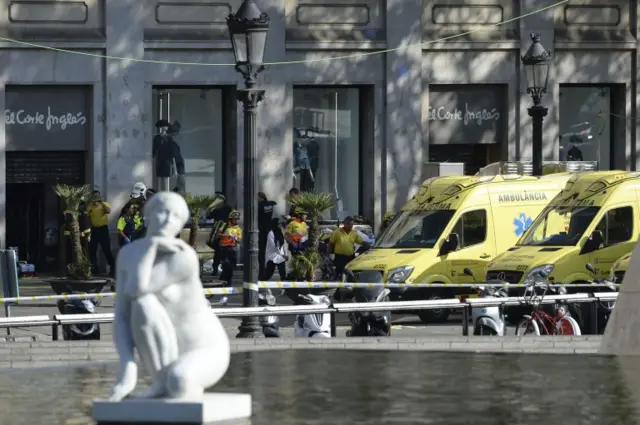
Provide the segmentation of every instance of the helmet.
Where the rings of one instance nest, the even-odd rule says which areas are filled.
[[[388,221],[394,218],[395,217],[395,213],[392,211],[390,211],[386,213],[383,218],[383,221]]]
[[[141,182],[136,182],[130,194],[131,199],[132,198],[138,198],[145,195],[145,193],[147,189],[145,184]]]
[[[302,208],[300,207],[296,207],[294,212],[296,216],[300,216],[304,214],[308,214],[308,212]]]
[[[240,214],[237,210],[233,210],[229,215],[228,219],[230,220],[233,219],[238,219],[240,218]]]

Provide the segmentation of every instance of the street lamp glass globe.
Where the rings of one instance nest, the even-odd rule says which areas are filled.
[[[529,88],[547,89],[549,69],[549,65],[551,57],[550,53],[544,48],[540,42],[540,33],[532,33],[530,36],[533,42],[525,54],[521,59],[524,67],[528,85]]]
[[[230,14],[227,18],[227,23],[233,48],[235,59],[237,64],[249,65],[257,68],[263,65],[265,52],[267,34],[269,29],[270,20],[267,14],[261,11],[256,4],[254,0],[245,0],[235,14]]]

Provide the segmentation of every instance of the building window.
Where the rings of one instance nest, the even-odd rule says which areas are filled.
[[[164,185],[160,180],[165,179],[168,172],[170,189],[177,189],[182,193],[186,192],[197,195],[208,195],[224,189],[223,182],[224,171],[223,166],[224,158],[222,89],[183,88],[155,88],[153,92],[154,111],[153,124],[165,119],[171,124],[167,133],[171,140],[172,148],[167,150],[170,161],[167,168],[156,160],[154,166],[155,186],[160,188]],[[161,130],[155,128],[154,137]],[[156,149],[156,159],[158,154],[161,150]]]
[[[611,124],[610,120],[611,96],[611,91],[609,87],[599,86],[580,86],[560,85],[560,126],[559,159],[563,161],[597,161],[599,169],[609,169],[610,165],[611,143]]]
[[[506,143],[507,129],[507,85],[488,84],[484,85],[430,85],[429,90],[429,104],[427,112],[429,123],[429,162],[460,162],[465,164],[465,174],[474,174],[481,168],[491,163],[501,161],[502,144]]]
[[[293,140],[294,186],[303,191],[325,192],[333,194],[337,201],[336,208],[324,214],[327,219],[342,219],[347,216],[360,213],[360,133],[359,88],[294,88],[294,119]]]

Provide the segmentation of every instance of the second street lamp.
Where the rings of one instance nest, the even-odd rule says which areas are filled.
[[[265,90],[256,89],[258,73],[264,70],[263,62],[270,21],[268,15],[260,10],[254,0],[245,0],[235,14],[231,14],[226,18],[236,62],[236,70],[242,74],[246,88],[238,90],[237,99],[243,103],[244,117],[244,206],[245,210],[243,240],[243,281],[251,285],[256,285],[259,278],[258,249],[258,214],[257,205],[258,185],[257,162],[257,106],[264,98]],[[256,338],[262,336],[262,330],[257,316],[243,317],[237,338]],[[258,292],[250,288],[245,288],[243,294],[243,306],[248,307],[258,307]]]
[[[546,51],[540,42],[540,33],[530,35],[533,42],[523,57],[521,58],[527,80],[527,92],[531,95],[534,105],[527,110],[532,119],[533,123],[532,136],[532,156],[533,176],[542,176],[543,146],[542,134],[543,126],[543,121],[549,110],[542,105],[542,96],[547,92],[547,88],[549,72],[549,64],[551,57],[550,52]]]

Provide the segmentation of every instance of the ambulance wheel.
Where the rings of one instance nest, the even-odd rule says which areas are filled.
[[[418,316],[422,322],[426,324],[431,323],[442,323],[447,321],[449,317],[450,313],[450,309],[433,309],[429,310],[422,310],[418,311]],[[440,294],[431,294],[425,299],[430,300],[440,300],[445,298]]]

